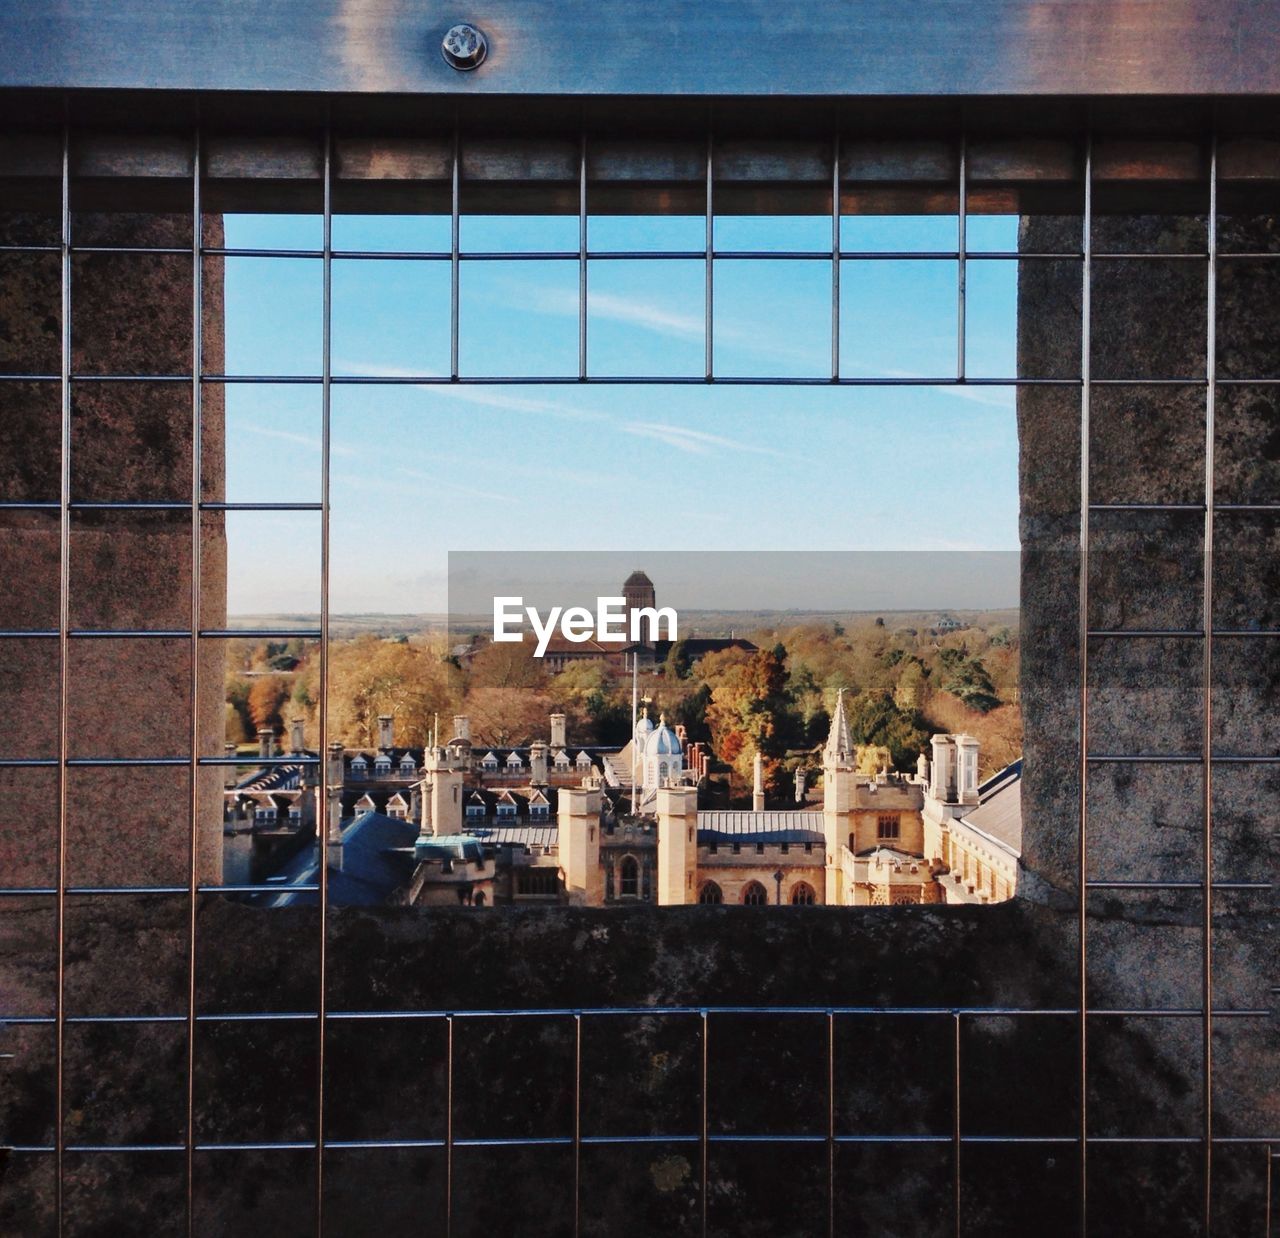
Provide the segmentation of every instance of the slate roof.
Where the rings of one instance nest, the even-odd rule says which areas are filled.
[[[329,901],[342,906],[377,906],[385,904],[395,891],[408,885],[416,863],[414,847],[420,828],[415,823],[396,819],[374,812],[366,812],[344,825],[342,869],[330,868],[328,879]],[[273,907],[315,905],[319,902],[319,891],[290,890],[290,886],[318,884],[319,866],[315,847],[309,845],[296,855],[276,876],[281,879],[281,892],[256,897],[265,905]]]
[[[825,842],[822,812],[774,810],[756,811],[713,810],[698,812],[697,817],[698,843],[744,842],[789,843]]]

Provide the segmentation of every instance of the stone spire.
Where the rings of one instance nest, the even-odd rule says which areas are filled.
[[[844,705],[843,688],[838,691],[836,706],[825,748],[825,755],[829,758],[844,759],[854,755]]]

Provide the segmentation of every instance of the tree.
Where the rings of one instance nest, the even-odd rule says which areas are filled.
[[[900,711],[887,691],[865,692],[854,699],[847,710],[851,739],[854,744],[888,748],[895,769],[910,769],[926,741],[928,734],[923,725],[923,720],[917,713]]]
[[[248,694],[248,711],[251,722],[256,729],[268,728],[277,731],[283,728],[282,708],[291,693],[289,679],[279,675],[266,675],[254,680]]]

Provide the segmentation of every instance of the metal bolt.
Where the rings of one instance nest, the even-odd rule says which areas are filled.
[[[487,54],[487,41],[481,30],[471,25],[462,23],[453,26],[446,33],[442,42],[442,53],[446,62],[459,71],[475,70],[485,59]]]

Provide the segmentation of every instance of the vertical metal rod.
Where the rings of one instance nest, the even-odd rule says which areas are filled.
[[[707,136],[705,178],[705,265],[704,330],[705,352],[704,365],[706,382],[714,381],[714,343],[713,322],[714,300],[714,218],[713,173],[713,139],[709,125]]]
[[[332,132],[330,116],[325,116],[322,201],[323,217],[323,301],[321,390],[322,422],[320,577],[320,686],[318,715],[319,767],[316,842],[318,850],[319,914],[316,1131],[316,1190],[315,1205],[317,1238],[323,1235],[325,1100],[327,985],[328,883],[328,745],[329,731],[328,707],[330,555],[331,359],[332,292]]]
[[[827,1147],[828,1169],[828,1238],[835,1238],[836,1194],[836,1183],[835,1162],[836,1148],[835,1139],[836,1113],[835,1090],[835,1019],[833,1010],[827,1010],[827,1050],[828,1060],[827,1083]]]
[[[1213,879],[1213,804],[1212,729],[1213,593],[1215,466],[1217,221],[1217,132],[1211,138],[1208,231],[1205,444],[1203,558],[1204,562],[1202,675],[1203,679],[1203,888],[1203,1079],[1204,1202],[1203,1231],[1207,1238],[1212,1227],[1213,1097],[1213,964],[1212,959]]]
[[[574,1106],[574,1125],[573,1130],[574,1152],[574,1167],[573,1171],[574,1185],[573,1232],[576,1238],[580,1231],[581,1203],[581,1137],[582,1071],[582,1016],[580,1012],[574,1014],[575,1028]]]
[[[192,351],[192,495],[191,522],[192,536],[191,611],[192,619],[190,693],[190,847],[188,877],[188,972],[186,1050],[186,1112],[185,1133],[186,1230],[189,1238],[195,1235],[195,1073],[196,1045],[197,961],[196,939],[200,841],[200,679],[199,672],[202,593],[202,514],[200,506],[203,486],[202,457],[202,341],[203,285],[201,173],[201,134],[198,122],[193,137],[193,236]]]
[[[1265,1198],[1264,1209],[1264,1238],[1272,1238],[1272,1191],[1274,1150],[1270,1144],[1265,1147],[1266,1157],[1266,1167],[1264,1173]]]
[[[831,373],[833,382],[838,382],[840,377],[840,312],[841,290],[840,218],[841,140],[838,131],[833,140],[832,207],[831,225],[832,229],[832,302]]]
[[[455,381],[459,378],[460,268],[460,138],[458,128],[455,121],[452,148],[451,171],[451,239],[450,378]]]
[[[583,382],[587,377],[587,312],[588,278],[587,251],[588,242],[587,189],[587,139],[585,129],[580,136],[579,171],[579,334],[578,347],[579,355],[578,376]]]
[[[701,1102],[700,1125],[700,1184],[701,1230],[702,1238],[706,1238],[708,1231],[708,1088],[709,1084],[708,1067],[709,1023],[707,1009],[702,1009],[701,1014]]]
[[[954,1231],[956,1238],[960,1238],[962,1230],[961,1194],[961,1017],[958,1011],[953,1013],[953,1126],[952,1135],[953,1157],[953,1197]]]
[[[69,168],[70,123],[68,101],[63,101],[68,113],[64,116],[61,171],[61,396],[59,558],[58,817],[56,925],[55,1060],[55,1221],[58,1238],[64,1233],[64,1192],[63,1187],[64,1129],[65,960],[65,919],[68,781],[69,616],[70,562],[69,554],[71,469],[71,299]]]
[[[966,376],[966,331],[967,281],[967,148],[966,139],[963,133],[960,139],[959,160],[958,234],[957,335],[957,380],[964,383]]]
[[[1092,135],[1087,138],[1084,173],[1084,195],[1081,336],[1080,482],[1081,492],[1078,606],[1080,747],[1079,754],[1079,828],[1077,854],[1078,903],[1078,979],[1079,1024],[1078,1031],[1079,1069],[1078,1185],[1080,1234],[1087,1238],[1088,1228],[1087,1185],[1088,1141],[1087,918],[1088,851],[1087,847],[1089,718],[1088,713],[1088,607],[1091,387],[1092,178]]]
[[[446,1167],[445,1202],[446,1206],[445,1229],[446,1238],[451,1238],[453,1214],[454,1109],[453,1099],[454,1083],[454,1016],[449,1013],[446,1017],[446,1078],[445,1101],[445,1145]]]

